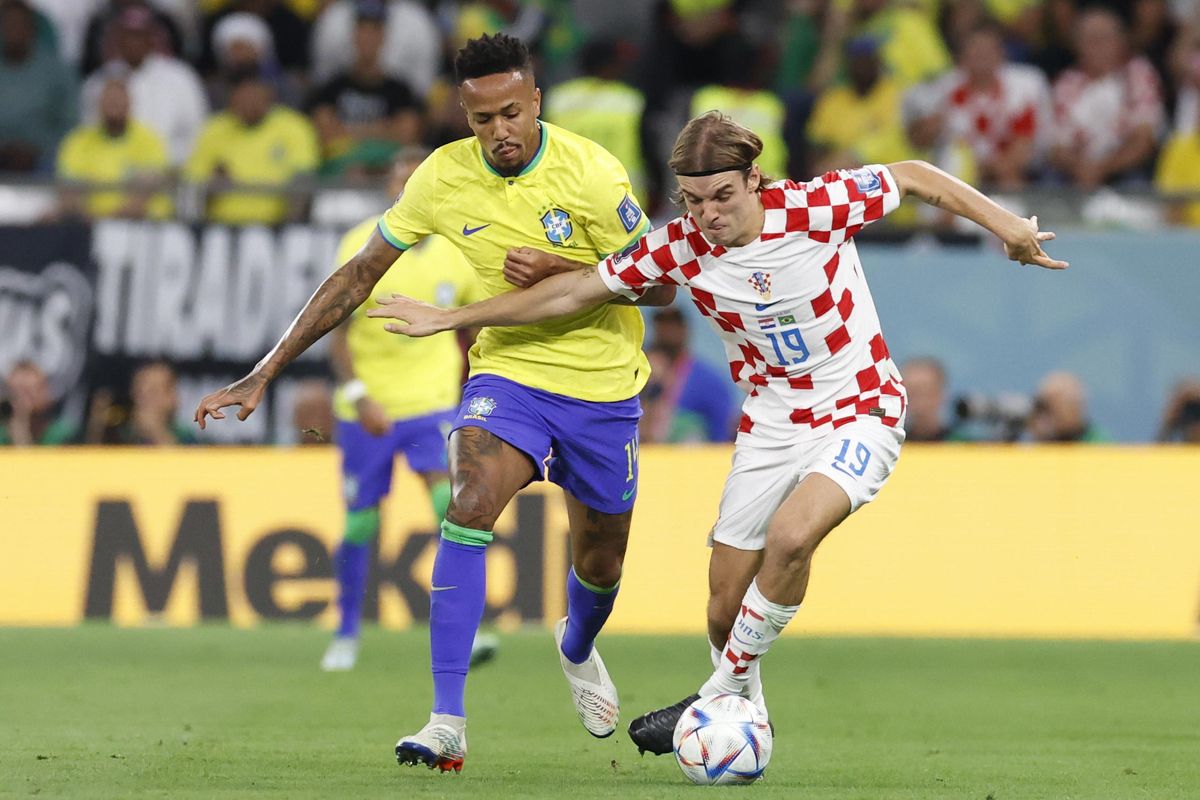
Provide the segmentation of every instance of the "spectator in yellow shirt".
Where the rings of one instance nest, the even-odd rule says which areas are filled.
[[[1161,193],[1167,195],[1191,195],[1191,198],[1175,198],[1168,207],[1168,219],[1173,223],[1200,228],[1200,129],[1195,128],[1190,132],[1177,132],[1172,135],[1164,147],[1158,162],[1155,177],[1155,187]]]
[[[208,185],[207,220],[232,225],[279,224],[297,216],[303,205],[297,182],[314,172],[319,160],[317,140],[313,127],[304,116],[276,102],[273,86],[256,73],[246,73],[232,79],[227,110],[217,114],[208,121],[185,168],[185,177],[191,182]]]
[[[808,133],[814,152],[812,168],[816,173],[874,163],[888,163],[908,159],[912,154],[904,129],[901,112],[901,90],[894,80],[884,74],[880,56],[880,42],[873,37],[859,36],[846,44],[847,84],[832,87],[818,98],[808,125]]]
[[[740,38],[732,37],[721,48],[722,79],[717,83],[701,86],[694,94],[691,101],[691,116],[698,116],[709,110],[718,109],[755,133],[763,142],[763,149],[757,161],[764,173],[773,177],[781,177],[789,174],[788,161],[789,155],[784,133],[787,111],[782,101],[767,86],[769,79],[767,71],[772,65],[763,58],[759,48]]]
[[[880,57],[888,72],[902,89],[935,77],[951,67],[950,55],[937,28],[929,16],[911,5],[893,0],[853,0],[851,13],[856,36],[869,35],[880,41]]]
[[[165,182],[169,166],[167,148],[160,136],[147,126],[130,118],[130,98],[125,82],[112,79],[103,87],[99,102],[100,120],[94,124],[81,125],[69,133],[58,152],[57,175],[63,186],[60,196],[60,211],[67,215],[81,214],[91,218],[110,217],[165,219],[172,215],[172,203],[165,193],[153,191]]]

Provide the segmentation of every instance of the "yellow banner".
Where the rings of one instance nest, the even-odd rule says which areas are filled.
[[[1200,591],[1200,530],[1190,498],[1200,475],[1198,448],[906,446],[897,472],[879,497],[830,536],[817,553],[809,594],[792,632],[853,634],[1185,638],[1196,634]],[[132,625],[155,621],[184,625],[207,619],[248,626],[267,619],[309,619],[333,625],[336,593],[330,557],[343,528],[337,453],[330,448],[288,449],[94,449],[0,452],[0,543],[0,625],[63,625],[91,618]],[[726,447],[672,449],[645,447],[641,453],[641,484],[620,599],[607,629],[614,631],[702,632],[707,588],[707,537],[731,454]],[[538,483],[521,493],[501,518],[489,553],[488,618],[501,624],[552,621],[563,614],[568,524],[558,488]],[[422,487],[411,474],[398,469],[391,498],[383,506],[384,527],[366,606],[368,616],[394,628],[427,618],[429,577],[436,545],[436,525]]]

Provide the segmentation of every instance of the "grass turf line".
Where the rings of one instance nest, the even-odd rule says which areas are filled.
[[[765,661],[767,697],[778,734],[766,780],[750,788],[702,790],[687,786],[670,756],[639,758],[623,731],[631,717],[689,694],[707,675],[708,654],[702,637],[602,636],[600,647],[622,695],[623,725],[610,740],[592,740],[575,717],[548,630],[505,634],[499,659],[473,674],[468,687],[469,753],[463,774],[455,776],[397,766],[392,751],[396,738],[424,724],[430,698],[427,633],[366,630],[359,668],[347,674],[322,674],[316,667],[328,635],[308,627],[137,629],[86,626],[74,629],[0,629],[0,796],[141,797],[693,797],[695,790],[758,798],[925,800],[932,798],[1153,798],[1159,800],[1200,797],[1200,644],[790,638],[779,641]]]

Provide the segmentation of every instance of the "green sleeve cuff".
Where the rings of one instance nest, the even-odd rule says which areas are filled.
[[[382,217],[377,226],[382,237],[393,247],[401,251],[405,251],[411,248],[412,244],[407,244],[400,241],[393,235],[389,231]]]

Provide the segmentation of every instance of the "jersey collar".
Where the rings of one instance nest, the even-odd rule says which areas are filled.
[[[525,176],[534,170],[538,165],[546,152],[549,135],[549,129],[539,120],[537,124],[540,132],[540,140],[538,148],[534,155],[515,176],[505,176],[498,172],[491,163],[487,160],[482,147],[479,148],[480,157],[485,167],[491,174],[507,180],[512,178]]]

